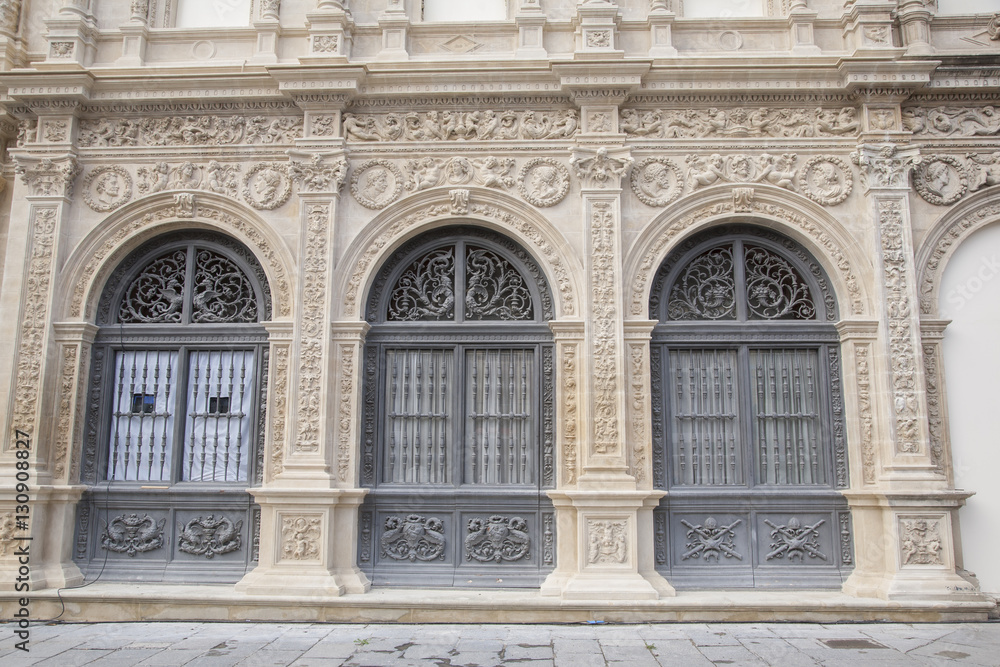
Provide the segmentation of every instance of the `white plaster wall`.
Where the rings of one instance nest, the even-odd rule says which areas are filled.
[[[507,16],[506,0],[476,0],[472,3],[468,0],[424,0],[423,20],[428,22],[445,21],[476,21],[505,20]]]
[[[995,223],[975,233],[960,245],[946,267],[941,284],[940,311],[943,318],[952,320],[945,333],[944,358],[950,427],[956,487],[976,492],[960,513],[965,569],[976,573],[985,592],[1000,593],[1000,532],[996,515],[1000,507],[1000,414],[1000,223]]]
[[[942,15],[992,13],[1000,11],[1000,0],[938,0],[938,5],[937,14]]]
[[[248,26],[251,22],[251,0],[180,0],[178,3],[175,27],[181,28],[198,27],[213,27]]]

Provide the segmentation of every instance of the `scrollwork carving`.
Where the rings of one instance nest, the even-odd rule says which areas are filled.
[[[466,260],[466,318],[472,320],[530,320],[535,317],[530,293],[523,278],[510,262],[493,252],[483,249],[469,248]]]
[[[755,137],[851,137],[857,135],[860,127],[855,107],[835,109],[778,109],[763,107],[752,109],[741,108],[721,109],[715,107],[707,109],[656,109],[648,110],[626,109],[621,110],[620,127],[627,136],[649,138],[732,138]]]
[[[298,436],[295,442],[295,450],[302,452],[319,452],[320,425],[320,401],[323,379],[323,351],[325,307],[326,279],[328,256],[330,213],[329,205],[312,204],[307,212],[306,231],[307,236],[305,258],[303,262],[303,284],[304,304],[302,316],[302,333],[299,360]]]
[[[816,318],[816,311],[809,288],[797,271],[784,259],[764,248],[746,245],[745,255],[747,301],[750,319],[786,319],[809,320]]]
[[[353,172],[350,183],[350,190],[356,201],[367,208],[376,210],[381,209],[398,199],[402,192],[404,178],[399,170],[391,161],[380,159],[365,161]]]
[[[454,286],[455,259],[453,246],[447,248],[434,250],[413,262],[399,278],[390,295],[387,319],[391,321],[436,321],[453,319],[455,299]]]
[[[466,559],[486,563],[513,562],[530,558],[530,540],[527,530],[527,523],[523,518],[516,516],[508,518],[500,515],[492,515],[488,519],[480,517],[470,519],[468,523],[468,533],[465,538],[465,549]]]
[[[273,384],[271,406],[272,422],[271,431],[270,470],[272,479],[283,470],[284,446],[286,438],[286,429],[288,409],[289,377],[289,356],[290,350],[286,345],[274,346],[273,359]]]
[[[615,214],[608,202],[595,202],[592,206],[590,228],[592,261],[591,270],[592,309],[594,321],[594,330],[592,347],[594,400],[593,425],[594,451],[600,454],[609,454],[617,452],[621,441],[619,423],[618,396],[619,392],[618,375],[618,343],[616,332],[620,319],[615,288],[616,280],[616,250],[615,245],[616,229]]]
[[[126,290],[119,307],[118,321],[124,323],[179,323],[182,318],[184,286],[186,275],[187,255],[185,250],[177,250],[156,258],[147,265],[132,282]]]
[[[488,110],[463,112],[454,110],[379,114],[365,114],[345,113],[343,119],[343,133],[348,141],[382,142],[411,141],[518,140],[548,140],[571,139],[578,133],[579,119],[576,110],[552,111],[500,111]]]
[[[148,513],[141,517],[133,513],[127,515],[123,514],[114,518],[105,524],[105,528],[101,537],[101,545],[104,549],[118,553],[126,553],[129,557],[133,557],[138,553],[148,552],[161,548],[164,542],[163,535],[166,519],[154,520]]]
[[[709,250],[693,260],[686,266],[671,288],[667,306],[667,317],[671,320],[696,320],[700,319],[717,320],[735,318],[735,268],[731,249],[727,247],[718,247]]]
[[[216,518],[211,514],[206,517],[197,517],[184,524],[178,524],[178,547],[179,551],[193,555],[202,555],[211,560],[216,555],[220,555],[239,550],[242,546],[242,534],[243,520],[238,521],[234,524],[231,520],[224,516]]]
[[[191,320],[196,323],[237,323],[256,322],[258,318],[257,298],[250,280],[238,266],[223,255],[207,250],[198,250],[194,278]]]
[[[575,484],[577,468],[578,428],[578,392],[577,344],[565,344],[562,349],[563,370],[562,374],[563,386],[562,398],[563,402],[563,460],[564,478],[566,484]]]
[[[389,516],[385,522],[385,529],[379,540],[382,556],[397,560],[419,561],[426,562],[444,559],[445,539],[443,531],[444,525],[441,519],[434,517],[426,517],[416,514],[411,514],[403,518],[396,516]]]
[[[302,117],[286,116],[190,116],[161,117],[80,119],[78,143],[81,147],[181,146],[220,146],[244,144],[290,144],[302,136],[303,121]]]

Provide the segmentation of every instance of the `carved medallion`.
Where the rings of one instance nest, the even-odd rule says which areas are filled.
[[[116,517],[106,524],[104,532],[101,538],[101,545],[104,549],[118,553],[125,553],[132,558],[138,553],[151,551],[163,547],[163,535],[166,519],[155,520],[147,514],[140,517],[135,513]]]
[[[106,212],[111,211],[123,205],[131,199],[132,193],[132,180],[128,172],[122,167],[114,165],[95,168],[86,176],[83,192],[83,197],[86,204],[96,212]]]
[[[466,560],[475,560],[481,562],[510,562],[530,558],[530,539],[527,532],[527,522],[522,518],[517,516],[508,518],[498,515],[494,515],[487,518],[473,518],[468,521],[468,534],[465,539]]]
[[[824,524],[826,520],[821,520],[810,526],[803,526],[798,518],[792,517],[786,525],[777,525],[766,519],[763,522],[772,528],[770,535],[772,541],[769,545],[770,552],[766,556],[765,560],[780,559],[787,558],[789,562],[797,560],[802,563],[807,555],[811,559],[819,558],[827,561],[827,556],[820,551],[818,528]]]
[[[824,206],[831,206],[843,202],[851,193],[853,186],[853,173],[849,165],[840,158],[831,156],[816,156],[807,161],[798,174],[798,187],[807,197]]]
[[[915,187],[920,196],[929,203],[936,205],[949,205],[961,199],[968,190],[968,180],[961,161],[950,155],[935,155],[924,159],[914,170],[913,177]]]
[[[370,160],[362,164],[352,175],[350,183],[351,192],[357,202],[366,208],[373,209],[381,209],[398,199],[402,191],[403,183],[403,177],[399,169],[393,164],[386,160]]]
[[[242,545],[241,531],[243,526],[242,520],[235,523],[223,516],[217,519],[211,514],[206,517],[197,517],[191,520],[187,524],[179,525],[178,549],[183,552],[194,555],[203,555],[210,560],[215,556],[239,550]]]
[[[683,189],[683,177],[679,168],[669,159],[657,157],[652,157],[641,160],[633,170],[631,176],[631,186],[638,199],[648,206],[655,207],[665,206],[679,197]]]
[[[431,561],[444,558],[445,540],[443,532],[443,523],[439,518],[410,514],[405,517],[391,516],[386,519],[385,530],[380,538],[381,555],[395,560],[424,561]]]
[[[244,180],[243,193],[245,200],[253,207],[260,210],[272,210],[284,204],[288,199],[291,193],[291,181],[286,172],[284,166],[273,163],[258,163],[249,170]]]
[[[743,559],[742,555],[736,551],[735,542],[735,528],[741,524],[742,520],[738,519],[727,526],[720,526],[715,518],[710,516],[700,525],[693,525],[685,520],[680,521],[687,528],[686,537],[688,541],[685,545],[686,550],[682,555],[682,561],[691,558],[699,558],[707,562],[714,560],[718,563],[721,557]]]
[[[520,191],[523,198],[536,207],[548,207],[559,203],[568,193],[570,183],[568,170],[557,160],[553,158],[534,158],[526,163],[522,168],[518,178]]]

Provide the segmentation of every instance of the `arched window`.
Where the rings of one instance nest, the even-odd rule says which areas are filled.
[[[842,407],[836,303],[821,268],[796,244],[771,232],[748,226],[729,226],[701,234],[674,251],[657,273],[649,311],[659,323],[654,329],[651,351],[654,413],[654,475],[659,486],[670,491],[657,514],[657,564],[678,586],[840,586],[842,571],[852,563],[846,502],[836,489],[848,486]]]
[[[159,237],[130,254],[111,276],[98,307],[98,334],[94,346],[82,480],[91,486],[81,505],[77,558],[86,567],[101,567],[105,577],[237,579],[254,559],[251,549],[257,516],[245,488],[260,481],[263,438],[264,392],[267,370],[266,333],[260,323],[270,318],[270,296],[261,266],[241,244],[217,234],[200,232]]]
[[[544,277],[528,253],[504,237],[478,228],[448,228],[427,234],[399,249],[379,273],[368,302],[367,317],[372,326],[366,343],[361,483],[371,488],[361,513],[359,562],[376,584],[535,586],[554,562],[554,524],[551,504],[541,489],[553,486],[553,353],[546,319],[552,318],[552,300]]]

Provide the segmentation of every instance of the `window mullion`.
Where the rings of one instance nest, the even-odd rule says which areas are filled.
[[[734,297],[737,321],[743,322],[747,321],[749,317],[747,301],[746,282],[745,251],[742,240],[738,239],[732,244],[733,252],[733,256],[735,292]]]

